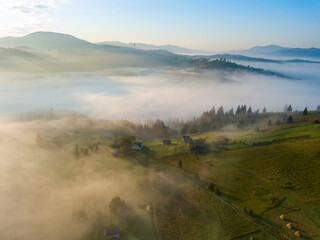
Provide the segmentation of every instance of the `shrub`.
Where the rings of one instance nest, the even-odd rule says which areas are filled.
[[[214,186],[214,184],[212,183],[210,183],[208,188],[209,188],[210,191],[214,192],[215,191]]]

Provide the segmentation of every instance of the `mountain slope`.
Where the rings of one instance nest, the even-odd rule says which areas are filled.
[[[320,49],[318,48],[306,48],[308,49],[300,48],[284,48],[286,49],[281,49],[276,52],[279,56],[288,56],[303,57],[307,57],[320,58]]]
[[[260,68],[256,68],[248,66],[246,66],[232,62],[225,60],[227,59],[222,59],[210,60],[207,58],[198,58],[193,60],[193,64],[194,64],[197,71],[206,70],[218,70],[228,72],[246,72],[250,73],[266,75],[270,76],[274,76],[282,78],[293,79],[293,78],[283,74]]]
[[[97,46],[91,43],[84,40],[79,39],[71,35],[51,32],[35,32],[22,37],[6,37],[0,39],[0,47],[11,47],[25,46],[37,49],[75,49],[90,48],[94,48]]]
[[[194,50],[177,46],[173,45],[159,45],[161,46],[147,44],[141,43],[125,43],[117,41],[103,41],[105,42],[95,43],[98,45],[108,45],[125,47],[134,48],[144,50],[164,50],[169,51],[173,53],[180,54],[192,54],[190,55],[199,54],[213,54],[213,52],[207,51],[198,50]]]
[[[243,50],[238,50],[230,51],[227,53],[234,54],[239,54],[253,56],[269,56],[284,57],[315,58],[320,58],[320,49],[318,48],[296,48],[282,47],[274,45],[269,45],[267,46],[257,46],[249,49]]]
[[[222,58],[233,61],[242,61],[255,62],[274,63],[280,64],[287,63],[320,63],[320,61],[315,61],[299,59],[281,60],[279,60],[264,58],[251,57],[243,55],[237,54],[215,54],[217,55],[206,56],[202,56],[200,57],[205,57],[213,59],[218,59]]]
[[[82,40],[70,35],[50,32],[38,32],[18,38],[9,37],[0,39],[0,45],[7,47],[0,49],[0,59],[2,63],[0,66],[0,70],[4,71],[19,72],[36,72],[91,71],[103,71],[120,68],[162,68],[160,67],[199,69],[231,71],[248,71],[263,74],[282,76],[282,75],[255,69],[222,60],[217,60],[213,62],[206,58],[201,59],[183,55],[175,54],[166,50],[144,50],[119,46],[103,45],[98,45]],[[177,46],[165,45],[169,49],[177,49]]]

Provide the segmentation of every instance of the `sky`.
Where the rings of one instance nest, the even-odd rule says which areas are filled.
[[[320,47],[320,1],[316,0],[160,0],[48,0],[0,0],[0,37],[11,36],[22,36],[35,31],[49,31],[67,33],[92,42],[110,41],[139,42],[157,45],[172,44],[193,49],[217,51],[240,49],[272,44],[291,47]]]

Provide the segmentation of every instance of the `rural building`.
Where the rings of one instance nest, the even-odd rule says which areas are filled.
[[[142,150],[143,148],[143,143],[139,142],[135,142],[132,147],[134,150]]]
[[[120,231],[118,226],[107,226],[109,227],[105,227],[104,235],[106,240],[109,240],[120,239]]]
[[[171,144],[171,140],[169,139],[165,139],[167,140],[163,140],[163,144],[166,145],[170,145]]]
[[[185,143],[191,143],[192,142],[192,138],[189,136],[183,136],[183,139]]]

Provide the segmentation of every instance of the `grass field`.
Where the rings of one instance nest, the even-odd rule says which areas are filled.
[[[244,214],[253,216],[257,221],[265,223],[269,232],[273,232],[278,236],[285,235],[289,238],[295,238],[294,232],[299,230],[303,237],[310,239],[320,239],[320,124],[315,124],[313,119],[320,119],[320,115],[314,115],[303,117],[296,117],[297,123],[272,126],[260,126],[261,131],[254,131],[254,127],[238,130],[219,132],[209,132],[191,135],[193,139],[204,138],[208,144],[221,137],[226,137],[230,139],[224,150],[204,155],[199,155],[190,152],[187,144],[183,143],[182,139],[174,139],[173,144],[169,146],[165,146],[160,142],[145,143],[154,152],[157,160],[176,168],[182,162],[183,170],[189,173],[199,173],[203,186],[210,183],[220,190],[223,199],[239,208]],[[243,218],[236,220],[234,211],[195,187],[190,186],[175,191],[176,195],[172,193],[160,210],[157,224],[162,224],[164,229],[173,228],[169,231],[160,231],[164,239],[250,239],[243,229],[250,229],[251,235],[258,239],[271,239],[267,235],[249,223],[247,227],[242,227],[240,231],[235,230],[239,223],[245,222]],[[285,225],[290,222],[296,231],[287,229]],[[282,213],[287,217],[285,221],[278,219]],[[182,223],[183,227],[172,227]],[[203,231],[208,235],[202,236]],[[198,226],[194,228],[190,226]]]
[[[152,171],[150,177],[154,180],[151,217],[145,216],[141,219],[137,216],[123,233],[122,237],[133,236],[137,239],[224,239],[268,239],[295,239],[294,231],[299,231],[305,239],[320,240],[320,124],[315,124],[314,120],[320,119],[320,114],[313,114],[306,116],[294,115],[295,123],[268,126],[267,123],[259,123],[240,129],[230,127],[218,132],[216,131],[191,134],[192,139],[204,138],[211,149],[207,154],[198,154],[190,151],[189,144],[184,143],[182,138],[171,139],[172,145],[164,145],[161,140],[144,140],[144,150],[136,152],[126,160],[135,162]],[[112,144],[113,138],[94,135],[78,134],[75,142],[81,147],[88,147],[97,143],[108,145]],[[102,230],[107,221],[98,222],[84,239],[102,239]],[[220,149],[214,149],[212,142],[226,137],[229,141]],[[293,229],[286,229],[286,223],[292,223]],[[209,191],[208,187],[211,182],[214,187],[214,191]],[[284,221],[278,217],[282,214],[286,215]],[[180,160],[182,164],[182,169],[178,168]],[[255,130],[258,125],[260,130]]]

